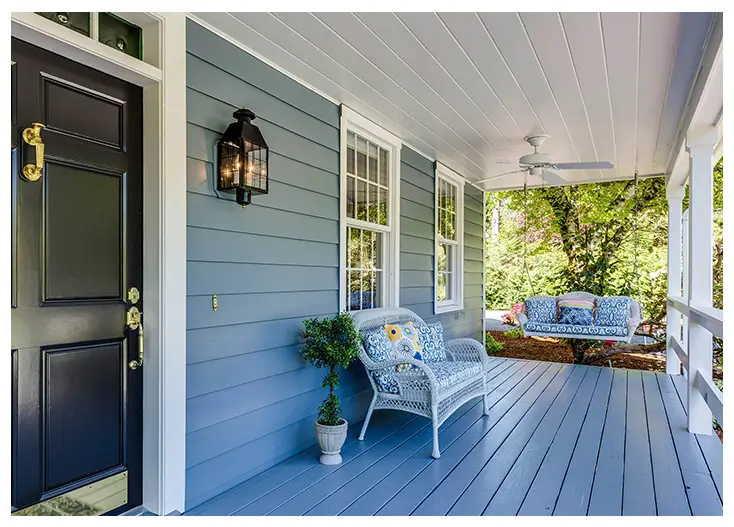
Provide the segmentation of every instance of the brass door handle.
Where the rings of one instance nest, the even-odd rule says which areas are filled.
[[[44,160],[44,144],[41,135],[41,131],[45,126],[40,123],[33,123],[33,127],[24,129],[22,136],[24,141],[29,145],[35,147],[36,155],[36,164],[26,164],[23,168],[23,174],[26,180],[33,182],[41,178],[43,172]]]
[[[133,306],[128,310],[126,324],[128,328],[133,330],[137,329],[138,333],[138,358],[130,361],[128,365],[131,370],[135,370],[143,365],[144,355],[144,334],[142,320],[142,312],[139,311],[138,308]]]

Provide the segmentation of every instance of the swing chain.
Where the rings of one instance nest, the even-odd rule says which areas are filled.
[[[639,174],[638,170],[635,170],[635,174],[634,183],[635,187],[634,206],[634,223],[633,227],[634,231],[634,249],[633,272],[635,283],[635,287],[638,299],[640,302],[642,297],[641,295],[638,268],[638,249],[639,243],[638,239],[639,235],[638,230],[639,200]]]
[[[527,195],[528,191],[527,184],[527,174],[526,172],[523,190],[523,197],[524,201],[523,205],[524,209],[523,250],[523,267],[529,283],[531,294],[535,296],[535,290],[527,262],[528,229],[528,216]]]

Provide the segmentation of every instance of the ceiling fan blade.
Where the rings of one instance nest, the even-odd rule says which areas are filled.
[[[553,163],[553,167],[560,170],[575,170],[608,169],[614,168],[613,164],[609,162],[579,162],[577,163]]]
[[[547,171],[549,170],[544,170],[541,177],[546,183],[553,186],[558,186],[565,185],[568,183],[564,178],[553,172]]]
[[[527,171],[529,169],[519,169],[521,170],[517,170],[500,174],[481,180],[475,183],[476,185],[492,180],[497,179],[504,176],[517,173],[522,173]]]

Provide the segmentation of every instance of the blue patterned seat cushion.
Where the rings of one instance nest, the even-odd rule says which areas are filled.
[[[422,360],[427,363],[443,361],[447,359],[444,342],[443,334],[443,330],[441,322],[436,322],[432,324],[418,324],[417,328],[419,336],[419,341],[422,348]]]
[[[373,372],[373,377],[377,385],[378,391],[391,394],[400,394],[398,385],[391,371],[381,370]]]
[[[626,327],[630,311],[630,299],[621,297],[600,297],[597,300],[594,324],[598,326],[617,327]]]
[[[534,297],[526,300],[525,304],[528,321],[539,323],[557,323],[557,314],[556,299],[553,297]]]
[[[364,347],[367,354],[374,362],[382,362],[390,360],[394,358],[394,349],[387,335],[382,327],[369,330],[362,333]],[[387,371],[375,371],[373,377],[380,392],[398,394],[399,392],[397,384],[393,376]]]
[[[627,337],[627,328],[619,326],[600,326],[584,325],[558,324],[540,324],[532,322],[527,322],[524,326],[524,330],[532,332],[556,334],[575,335],[580,335],[597,336],[602,337],[606,336]]]
[[[470,377],[481,374],[481,363],[477,362],[449,361],[441,361],[443,362],[426,363],[433,372],[436,377],[439,388],[444,389],[448,388]]]

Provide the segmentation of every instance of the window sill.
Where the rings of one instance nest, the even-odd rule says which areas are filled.
[[[437,314],[441,314],[462,311],[464,306],[453,303],[449,304],[434,304],[434,314],[439,315]]]

